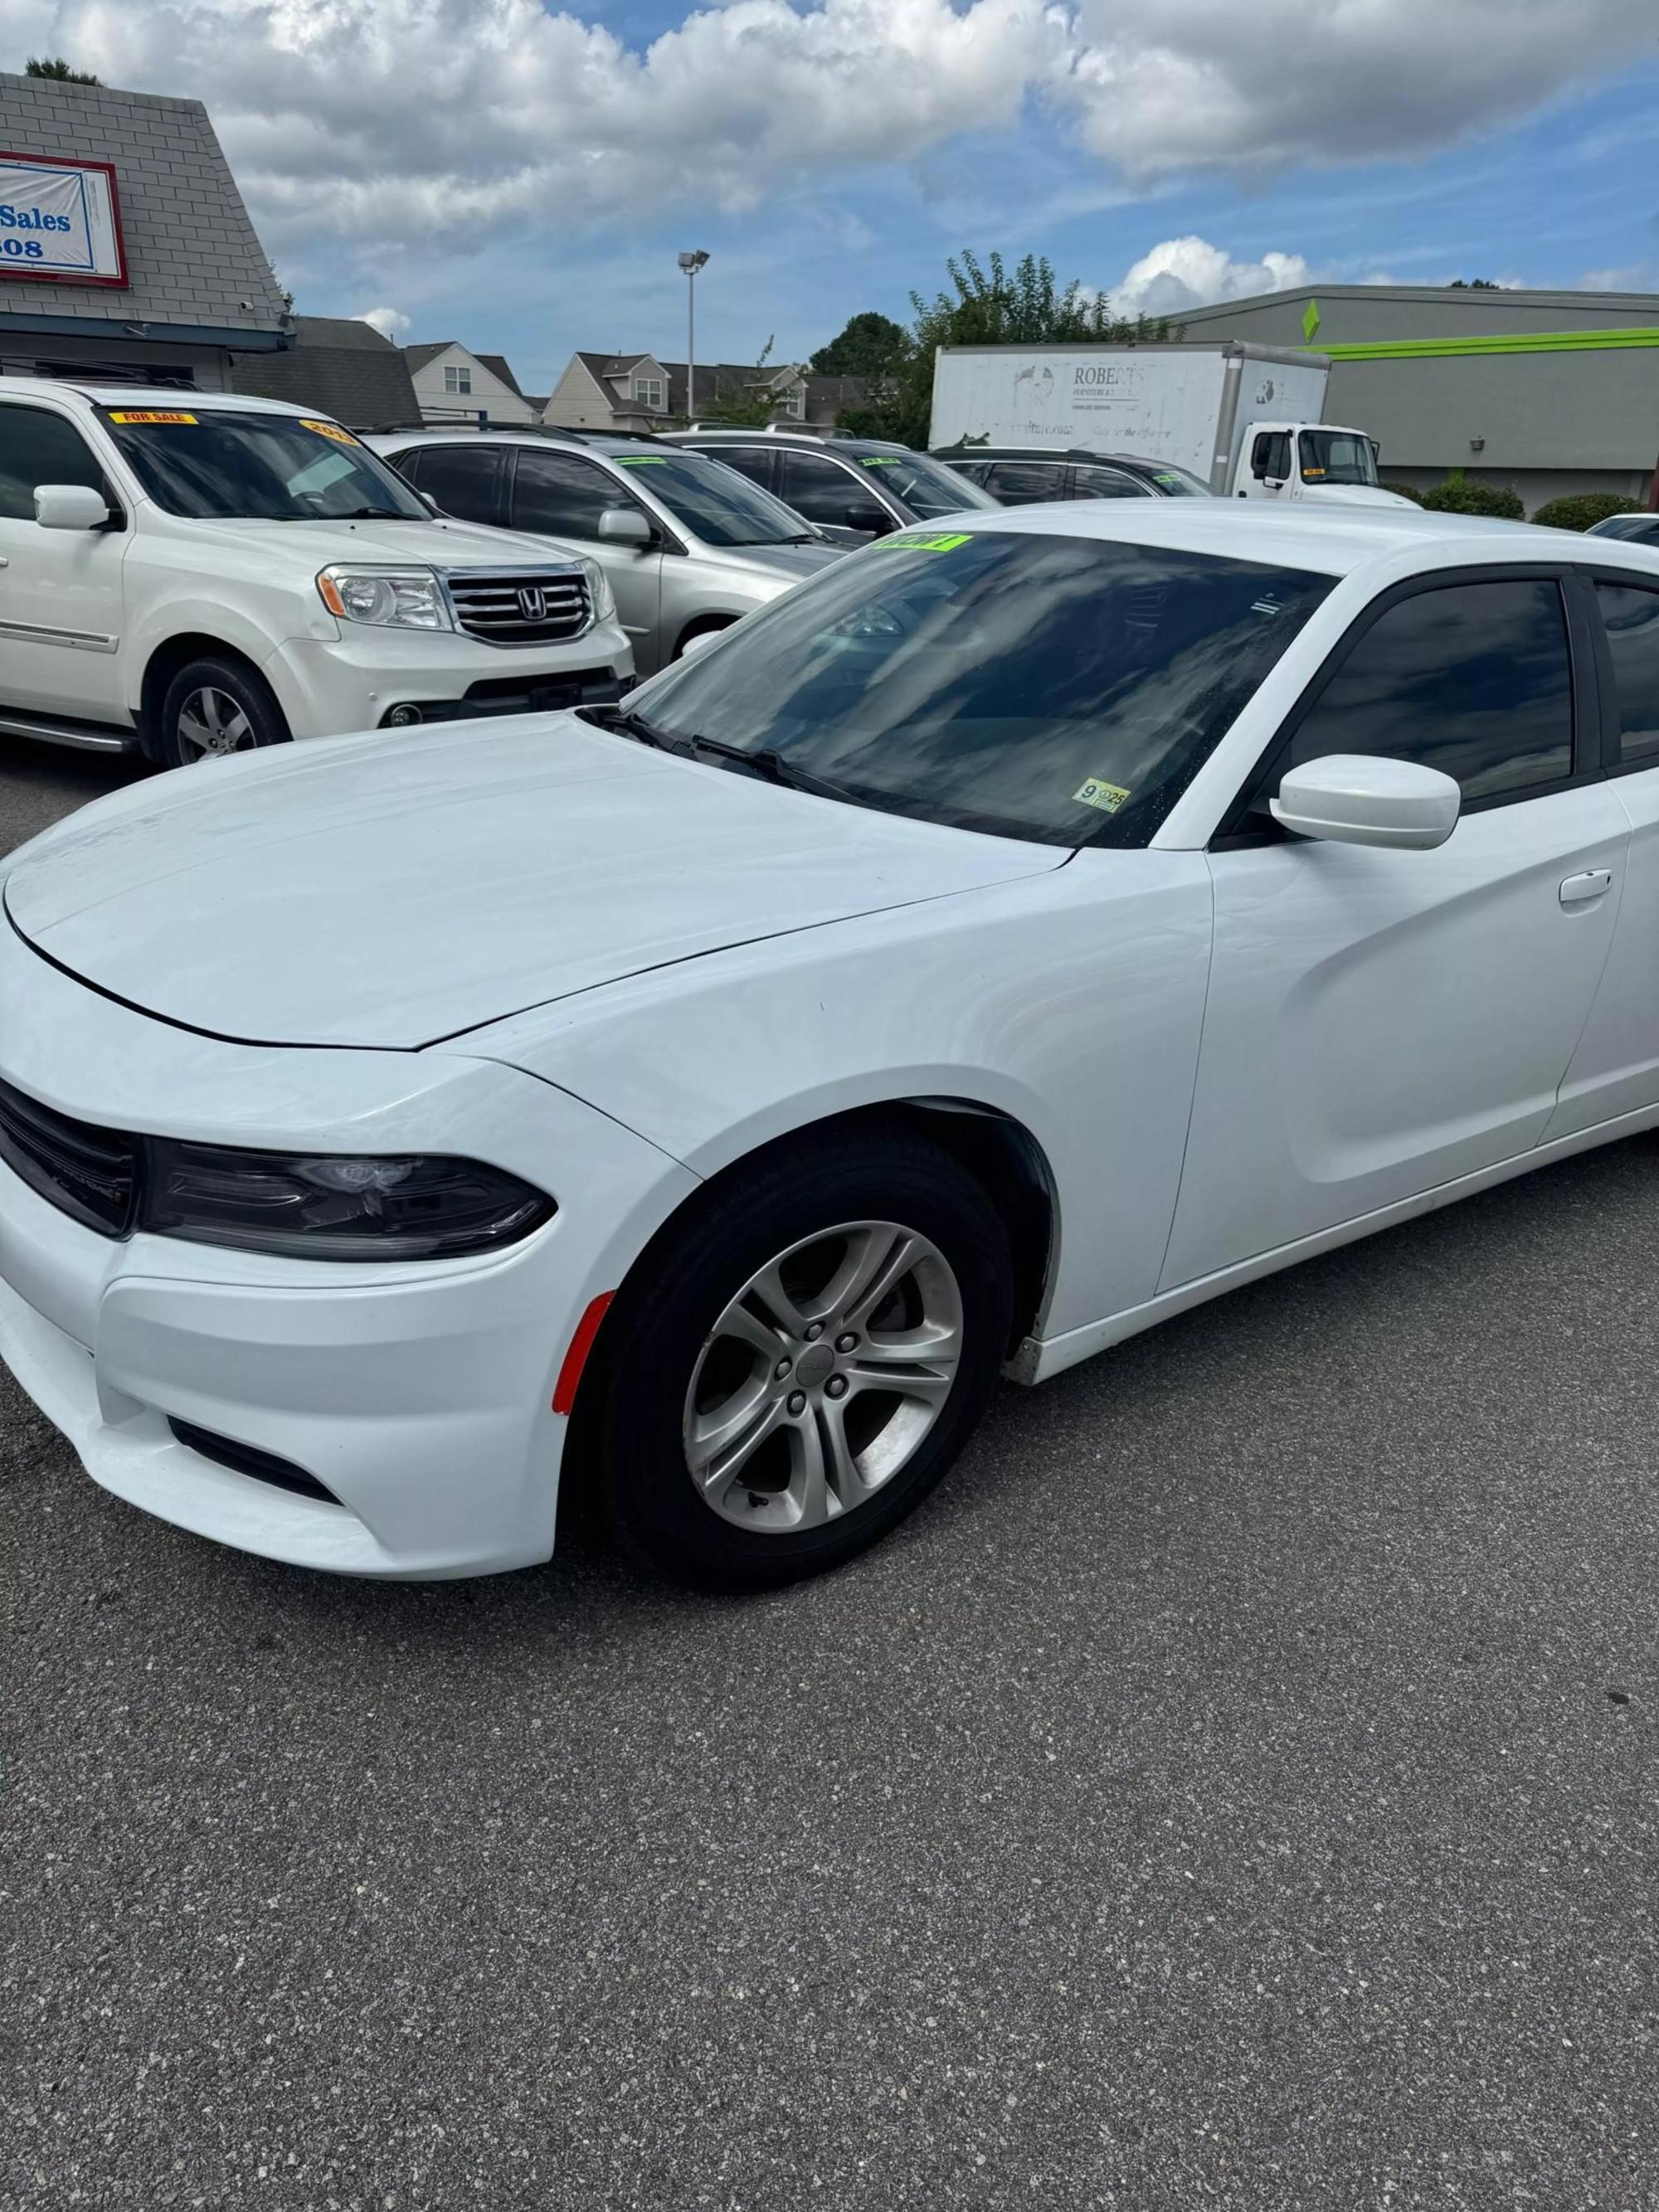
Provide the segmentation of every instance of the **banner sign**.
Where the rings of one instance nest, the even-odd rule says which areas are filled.
[[[128,283],[113,167],[108,163],[0,152],[0,283],[16,276],[123,287]]]

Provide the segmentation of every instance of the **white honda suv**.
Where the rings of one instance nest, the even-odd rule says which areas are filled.
[[[601,567],[562,543],[448,520],[333,420],[274,401],[216,394],[110,389],[9,378],[0,380],[0,730],[94,750],[136,750],[167,766],[300,738],[588,703],[618,697],[634,674],[633,655]]]

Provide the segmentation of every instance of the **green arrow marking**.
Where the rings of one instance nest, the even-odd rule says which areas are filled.
[[[1310,345],[1321,326],[1322,319],[1317,301],[1310,300],[1302,319],[1302,326],[1306,342]]]

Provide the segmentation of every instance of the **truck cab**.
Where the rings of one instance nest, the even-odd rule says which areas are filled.
[[[1248,424],[1235,465],[1232,488],[1237,497],[1329,503],[1406,506],[1412,502],[1380,487],[1377,476],[1376,441],[1358,429],[1321,423],[1255,422]]]

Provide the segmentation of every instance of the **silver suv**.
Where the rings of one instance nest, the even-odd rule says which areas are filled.
[[[845,549],[737,472],[696,453],[670,449],[653,437],[529,432],[389,433],[366,440],[447,516],[519,530],[575,544],[604,568],[641,677],[672,661],[697,636],[721,629],[841,556]]]
[[[994,508],[1000,502],[941,461],[898,444],[839,433],[817,433],[773,425],[761,430],[711,427],[665,434],[662,443],[689,447],[738,470],[811,522],[860,543],[897,529],[972,509]]]

